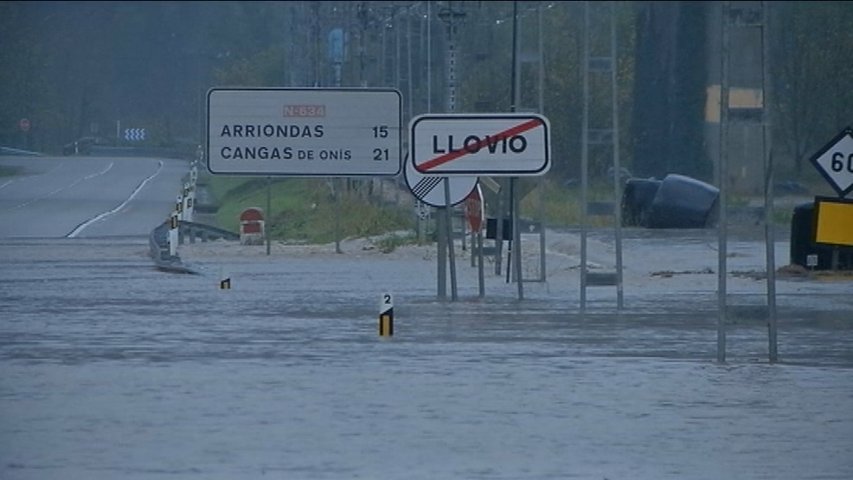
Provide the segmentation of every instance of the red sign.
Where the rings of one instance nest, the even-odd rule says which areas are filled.
[[[475,189],[466,197],[464,206],[466,219],[470,228],[471,232],[476,233],[480,232],[482,228],[483,218],[483,206],[481,190],[478,184]]]
[[[30,129],[31,125],[30,121],[26,118],[22,118],[19,122],[19,126],[20,130],[24,132],[28,132]]]

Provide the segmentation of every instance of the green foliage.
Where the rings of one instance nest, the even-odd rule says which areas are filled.
[[[522,217],[531,218],[540,218],[540,211],[542,220],[547,226],[558,227],[578,226],[581,222],[581,195],[580,186],[567,187],[553,181],[549,181],[528,194],[521,202],[520,208]],[[613,202],[613,185],[593,184],[588,187],[587,202]],[[587,226],[606,226],[613,225],[612,216],[587,215],[586,220]]]
[[[382,253],[391,253],[398,247],[403,246],[417,244],[418,240],[415,234],[412,233],[404,235],[395,234],[385,235],[379,238],[375,243]]]
[[[340,86],[394,87],[403,93],[404,124],[413,114],[444,111],[447,103],[446,26],[439,16],[451,6],[465,14],[459,23],[456,56],[457,112],[506,112],[512,108],[513,5],[518,7],[518,47],[523,59],[519,71],[519,110],[540,109],[551,121],[553,166],[548,176],[556,181],[579,177],[583,87],[580,68],[583,49],[584,2],[147,2],[106,2],[0,2],[0,112],[0,144],[57,153],[64,144],[84,135],[113,136],[116,126],[148,129],[151,144],[204,143],[205,93],[214,86],[333,86],[334,77],[327,50],[328,31],[342,27],[348,36]],[[853,11],[847,2],[794,2],[770,2],[772,111],[778,170],[791,167],[799,174],[806,158],[848,123],[853,105],[853,63],[848,59],[853,37]],[[603,54],[611,5],[616,13],[618,108],[622,164],[633,171],[638,132],[631,113],[639,102],[634,87],[639,65],[637,54],[647,40],[638,36],[643,9],[681,3],[691,17],[688,37],[673,37],[685,47],[676,51],[681,55],[700,54],[702,30],[713,23],[701,17],[705,2],[618,2],[592,2],[592,56]],[[675,124],[690,123],[692,139],[703,127],[701,98],[705,74],[697,67],[684,72],[693,102],[675,107],[682,115]],[[590,126],[609,124],[608,82],[591,82]],[[590,172],[604,170],[607,156],[590,152]],[[704,163],[698,156],[676,153],[673,162]],[[16,122],[26,116],[34,125],[28,135],[21,134]],[[540,90],[536,57],[540,40],[544,78]],[[645,66],[654,69],[667,55],[655,51]],[[645,95],[653,103],[674,99]],[[426,22],[427,6],[433,18]]]
[[[269,184],[271,213],[265,213],[268,231],[273,239],[311,243],[330,243],[338,239],[379,235],[391,231],[413,229],[413,220],[411,210],[391,205],[378,205],[376,200],[371,201],[362,192],[350,190],[333,197],[331,187],[334,181],[317,179],[287,179],[274,181]],[[239,214],[247,208],[253,207],[266,210],[268,181],[264,178],[216,177],[210,179],[210,187],[214,195],[222,201],[217,214],[217,222],[226,229],[239,231]]]
[[[0,177],[14,176],[19,174],[22,169],[19,167],[15,167],[0,165]]]

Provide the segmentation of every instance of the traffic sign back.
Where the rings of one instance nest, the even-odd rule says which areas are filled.
[[[404,178],[412,194],[420,201],[428,205],[439,208],[448,206],[445,194],[444,183],[447,181],[450,195],[450,207],[462,202],[477,186],[478,178],[470,176],[460,176],[446,177],[426,176],[417,172],[411,162],[407,161],[404,172]]]

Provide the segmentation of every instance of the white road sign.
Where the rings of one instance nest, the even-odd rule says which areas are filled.
[[[417,172],[411,162],[407,162],[404,171],[404,178],[411,192],[417,199],[426,204],[437,208],[448,206],[445,195],[444,183],[449,181],[450,199],[450,207],[460,203],[474,190],[478,182],[478,177],[468,176],[441,177],[433,176],[426,176]]]
[[[427,114],[416,117],[410,121],[410,152],[412,165],[420,174],[445,176],[456,175],[523,176],[537,176],[546,173],[550,167],[550,145],[549,122],[543,115],[524,114]]]
[[[401,96],[399,91],[391,89],[370,89],[212,88],[207,94],[207,138],[208,168],[212,174],[274,176],[394,176],[400,173],[402,154],[402,137]]]
[[[812,163],[842,198],[853,190],[853,128],[848,127],[834,138],[811,158]]]

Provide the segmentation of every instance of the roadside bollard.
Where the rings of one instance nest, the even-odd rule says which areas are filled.
[[[393,300],[391,294],[386,293],[382,295],[382,299],[380,303],[379,322],[379,335],[382,337],[388,337],[393,336]]]
[[[169,254],[173,257],[177,255],[177,247],[179,240],[179,229],[178,214],[174,211],[170,218],[170,227],[168,239],[169,247]]]
[[[231,290],[231,280],[230,275],[224,272],[224,269],[220,268],[220,272],[219,279],[220,277],[219,288],[221,290]]]

